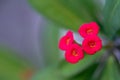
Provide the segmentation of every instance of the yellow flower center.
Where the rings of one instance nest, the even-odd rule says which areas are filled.
[[[86,30],[87,34],[89,34],[93,32],[93,30],[92,29],[88,29]]]
[[[96,46],[96,42],[95,41],[91,41],[87,44],[92,48],[94,48]]]
[[[74,48],[72,51],[72,55],[74,56],[78,56],[78,54],[76,50]]]

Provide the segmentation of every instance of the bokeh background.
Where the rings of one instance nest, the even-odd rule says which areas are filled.
[[[120,0],[0,0],[0,80],[120,80]],[[71,30],[74,32],[75,40],[79,43],[81,43],[83,39],[79,35],[77,31],[81,24],[90,22],[92,21],[97,22],[100,27],[100,31],[99,36],[102,38],[103,46],[102,50],[98,52],[94,55],[85,55],[85,58],[78,63],[73,65],[69,63],[64,60],[64,51],[59,50],[58,46],[59,38],[65,34],[67,30]]]

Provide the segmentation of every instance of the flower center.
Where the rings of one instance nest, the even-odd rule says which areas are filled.
[[[68,45],[70,41],[70,38],[67,38],[66,43]]]
[[[87,44],[92,48],[94,48],[96,46],[96,42],[95,41],[91,41]]]
[[[72,51],[72,55],[74,56],[78,56],[78,54],[76,50],[74,48]]]
[[[93,30],[91,28],[86,30],[87,34],[89,34],[93,32]]]

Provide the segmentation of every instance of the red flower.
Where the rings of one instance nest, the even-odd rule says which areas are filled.
[[[77,63],[79,60],[83,59],[84,55],[82,49],[79,45],[74,43],[74,44],[69,45],[68,49],[66,50],[65,57],[66,61],[73,64]]]
[[[82,44],[83,50],[88,54],[92,54],[90,55],[94,54],[102,48],[102,42],[100,38],[98,36],[94,35],[91,35],[87,36],[84,40]]]
[[[72,44],[74,40],[73,37],[73,32],[72,31],[68,31],[65,36],[63,36],[60,40],[59,44],[59,48],[62,50],[66,50],[70,44]]]
[[[99,31],[99,27],[96,22],[90,22],[92,23],[87,23],[82,25],[79,29],[78,31],[81,36],[85,38],[86,36],[94,34],[95,35],[97,35]]]

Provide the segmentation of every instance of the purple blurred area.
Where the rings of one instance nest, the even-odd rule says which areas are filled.
[[[0,44],[1,46],[4,45],[9,47],[18,52],[18,54],[17,55],[22,57],[23,58],[27,60],[35,66],[33,67],[37,67],[38,68],[43,66],[44,65],[43,63],[42,50],[40,45],[41,43],[40,41],[42,37],[42,33],[44,29],[43,24],[44,26],[44,21],[42,17],[32,9],[30,5],[28,4],[27,0],[0,0]]]

